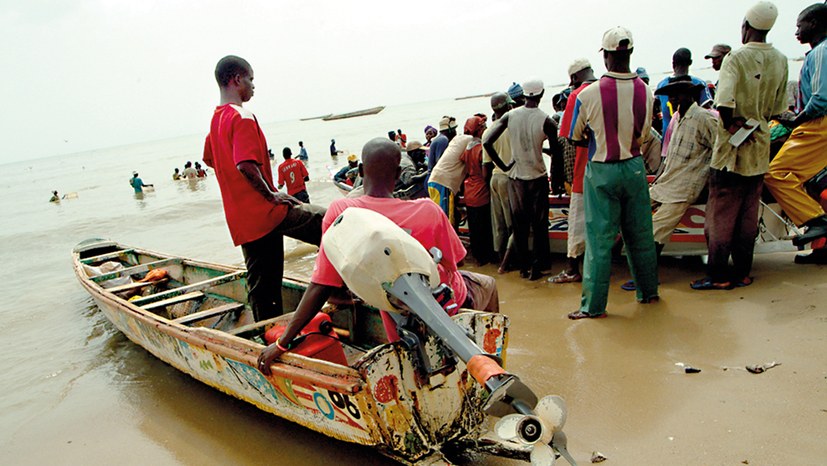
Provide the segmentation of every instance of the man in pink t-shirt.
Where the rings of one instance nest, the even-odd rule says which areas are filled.
[[[281,189],[286,185],[288,194],[294,197],[304,203],[310,203],[309,195],[307,192],[305,182],[310,180],[309,174],[303,162],[292,158],[292,150],[288,147],[284,147],[283,152],[284,162],[279,165],[277,169],[278,175],[278,188]]]
[[[266,140],[255,116],[241,105],[253,97],[253,70],[247,61],[237,56],[228,56],[221,59],[216,66],[215,75],[220,91],[220,105],[216,107],[205,143],[203,161],[214,170],[220,187],[225,215],[233,242],[242,249],[247,269],[248,300],[257,321],[277,316],[283,313],[281,292],[283,273],[283,235],[319,246],[321,238],[321,221],[324,214],[324,208],[301,203],[291,196],[277,191],[274,186]]]
[[[441,281],[453,289],[454,297],[445,307],[455,312],[456,306],[498,313],[499,305],[494,278],[457,269],[467,252],[440,207],[428,199],[408,201],[393,198],[393,189],[400,170],[401,151],[395,143],[385,138],[375,138],[363,147],[361,172],[365,196],[333,200],[323,220],[322,231],[326,231],[341,213],[349,207],[365,208],[382,214],[407,231],[428,250],[438,247],[444,256],[438,266]],[[317,257],[310,283],[285,331],[277,342],[267,347],[259,357],[258,369],[269,376],[271,363],[282,354],[284,350],[319,310],[334,290],[344,286],[344,281],[330,262],[322,246]],[[390,341],[396,340],[395,328],[388,323],[388,319],[383,315]]]

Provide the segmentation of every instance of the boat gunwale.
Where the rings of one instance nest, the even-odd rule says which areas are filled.
[[[259,343],[218,330],[184,325],[144,309],[106,290],[87,276],[81,264],[80,252],[74,251],[73,264],[77,278],[94,298],[108,303],[115,311],[128,313],[132,318],[136,318],[177,339],[203,347],[219,355],[256,367],[258,355],[264,347]],[[272,375],[314,383],[324,388],[346,393],[356,394],[364,388],[364,379],[356,369],[292,353],[287,353],[271,366]],[[177,256],[169,256],[145,249],[131,248],[136,255],[140,254],[159,258],[172,257],[181,259],[182,266],[195,266],[230,273],[246,270],[244,268],[229,266]],[[286,276],[284,280],[300,289],[302,282]]]

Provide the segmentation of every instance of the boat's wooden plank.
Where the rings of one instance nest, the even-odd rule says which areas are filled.
[[[233,312],[238,312],[244,308],[244,303],[232,302],[223,305],[197,312],[175,319],[172,321],[181,324],[187,324]]]
[[[283,320],[281,316],[241,326],[230,330],[225,332],[235,336],[240,336],[244,334],[277,322]],[[290,320],[285,320],[285,326],[289,321]]]
[[[109,280],[123,276],[132,275],[145,272],[162,266],[181,263],[183,259],[177,258],[167,258],[130,267],[92,277],[91,280],[98,283],[104,281]]]
[[[246,276],[246,271],[239,271],[210,279],[150,295],[132,301],[135,305],[145,307],[145,304],[165,299],[195,291],[203,291],[215,286],[237,280]]]
[[[139,289],[147,286],[159,284],[169,280],[165,278],[163,279],[154,281],[146,282],[135,282],[117,286],[109,288],[105,288],[105,291],[112,293],[118,293],[135,289]]]
[[[120,250],[85,259],[81,259],[80,262],[88,265],[97,262],[113,259],[126,254],[133,253],[135,249],[124,249]]]
[[[176,296],[170,298],[152,302],[148,304],[141,306],[144,310],[151,310],[170,305],[190,300],[197,299],[201,298],[205,296],[203,292],[199,291],[194,291]],[[135,303],[139,300],[134,300],[133,303]]]

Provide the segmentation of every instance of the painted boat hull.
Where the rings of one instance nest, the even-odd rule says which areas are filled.
[[[675,229],[664,249],[663,254],[669,256],[704,256],[709,254],[704,233],[705,212],[706,204],[695,204],[688,209]],[[780,207],[777,203],[761,204],[759,214],[759,234],[756,240],[755,253],[766,253],[798,250],[788,239],[795,234],[790,224],[782,220]],[[552,196],[549,200],[548,230],[550,250],[552,253],[567,254],[567,246],[569,196]],[[461,223],[459,232],[468,234],[467,224]]]
[[[253,341],[210,328],[183,325],[148,311],[105,290],[87,276],[81,263],[81,254],[75,251],[75,270],[80,282],[109,320],[132,341],[167,363],[214,388],[248,402],[263,410],[339,440],[376,447],[380,452],[405,464],[429,464],[433,461],[442,461],[441,448],[449,443],[473,440],[480,435],[485,415],[481,409],[484,393],[469,375],[461,362],[447,364],[443,371],[430,376],[422,376],[415,353],[397,344],[381,344],[366,352],[348,367],[290,353],[273,366],[273,375],[266,377],[255,368],[257,356],[264,347]],[[506,358],[508,318],[502,315],[469,311],[460,313],[453,319],[469,333],[482,349]],[[189,268],[202,274],[199,278],[235,272],[243,269],[185,259],[181,269]],[[446,362],[442,348],[431,336],[425,341],[426,352],[434,367]],[[284,283],[285,306],[297,303],[302,291],[302,283],[287,279]],[[246,299],[246,283],[240,281],[217,286],[215,290],[237,298],[240,293]],[[167,256],[134,248],[138,264]]]

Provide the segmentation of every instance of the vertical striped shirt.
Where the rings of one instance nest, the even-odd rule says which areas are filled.
[[[593,162],[617,162],[640,156],[643,137],[648,135],[652,120],[653,96],[646,84],[633,73],[624,73],[608,72],[599,81],[585,89],[578,95],[572,115],[573,123],[568,137],[576,142],[586,139],[588,133],[589,149],[589,160]]]

